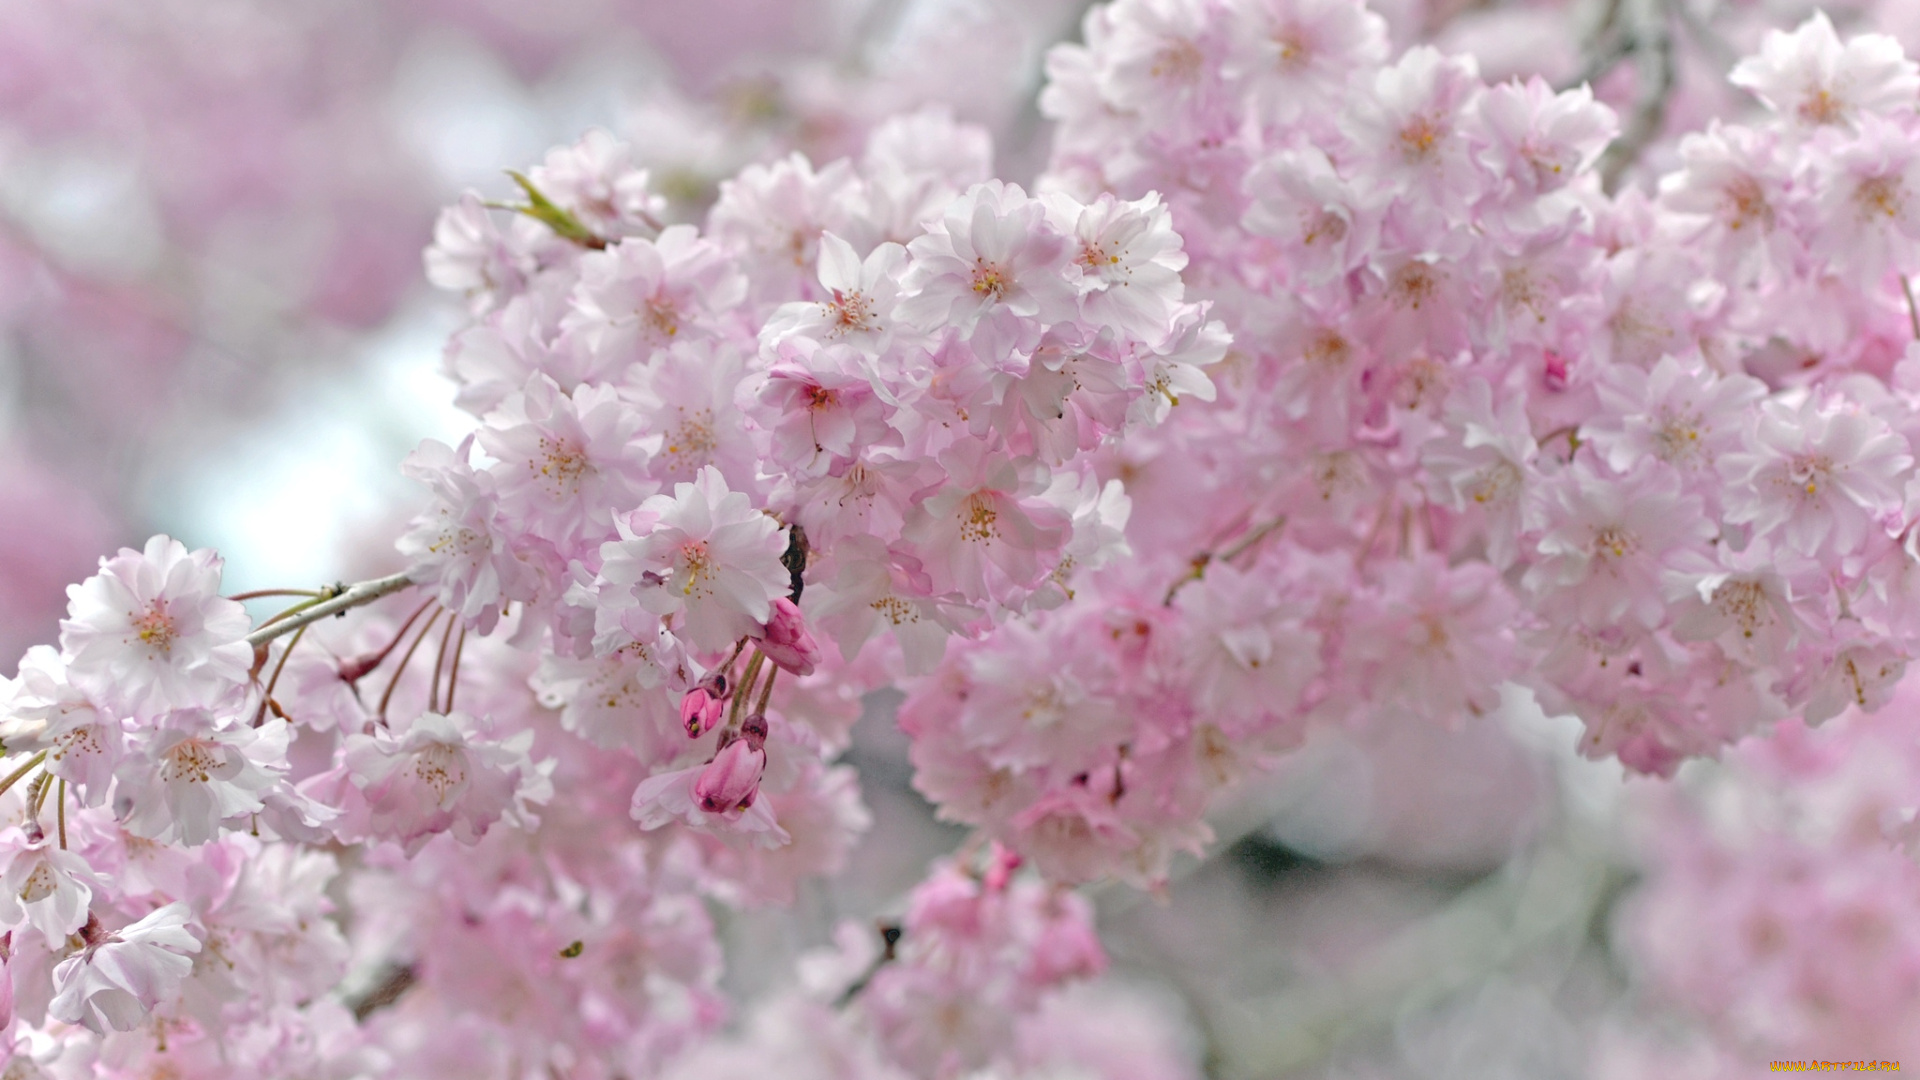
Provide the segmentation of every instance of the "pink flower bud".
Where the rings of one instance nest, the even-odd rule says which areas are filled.
[[[1543,384],[1547,390],[1558,393],[1566,390],[1570,381],[1570,372],[1568,359],[1553,350],[1547,350],[1545,354],[1545,363],[1543,371]]]
[[[721,721],[729,696],[728,682],[724,674],[714,673],[703,680],[683,697],[681,708],[681,719],[689,738],[697,738]]]
[[[750,807],[756,797],[759,783],[766,764],[766,753],[754,744],[758,740],[736,737],[723,746],[713,760],[708,763],[694,782],[692,794],[700,808],[709,813],[726,813]]]
[[[779,667],[797,676],[806,676],[813,672],[821,656],[817,643],[806,627],[802,614],[789,598],[781,597],[772,601],[772,614],[765,627],[764,638],[760,645],[762,652]]]

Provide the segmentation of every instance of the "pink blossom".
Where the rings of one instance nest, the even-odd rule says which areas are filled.
[[[39,931],[51,951],[65,948],[68,938],[86,924],[94,886],[101,883],[84,858],[56,845],[51,837],[31,842],[16,828],[0,833],[0,848],[5,850],[7,860],[4,872],[0,872],[0,921],[16,927],[24,923]]]
[[[862,201],[862,186],[851,164],[841,159],[816,170],[804,155],[797,152],[767,164],[750,164],[735,177],[721,182],[719,198],[708,218],[713,237],[750,257],[742,261],[754,278],[754,296],[774,300],[809,294],[807,271],[819,260],[824,271],[829,249],[822,239],[827,230],[846,231],[850,223],[859,220],[856,209]]]
[[[348,736],[341,753],[347,775],[364,802],[347,820],[346,828],[400,843],[412,856],[434,835],[445,832],[464,845],[474,845],[498,822],[525,829],[536,822],[530,805],[546,802],[552,797],[551,763],[531,761],[532,731],[523,731],[501,739],[490,732],[488,724],[460,711],[449,714],[426,712],[390,727],[376,726],[371,734]]]
[[[1756,54],[1741,61],[1728,76],[1729,81],[1754,93],[1770,108],[1806,128],[1858,124],[1863,116],[1911,108],[1920,88],[1920,68],[1906,58],[1897,40],[1878,34],[1857,35],[1842,43],[1825,12],[1817,11],[1792,32],[1769,30]]]
[[[1222,67],[1225,75],[1246,81],[1270,122],[1286,122],[1307,116],[1316,103],[1331,103],[1357,74],[1377,67],[1388,55],[1386,21],[1358,0],[1262,0],[1233,7],[1234,28],[1230,38],[1232,50]]]
[[[1169,211],[1156,193],[1129,203],[1105,193],[1089,205],[1082,205],[1062,195],[1050,195],[1043,200],[1057,229],[1069,238],[1070,265],[1078,271],[1082,320],[1094,326],[1109,326],[1138,339],[1155,340],[1163,336],[1184,293],[1179,273],[1188,263]]]
[[[194,965],[188,954],[200,952],[202,943],[188,926],[192,915],[187,903],[175,902],[158,909],[115,933],[93,928],[82,951],[61,962],[52,974],[57,992],[48,1006],[48,1015],[64,1022],[83,1025],[99,1035],[109,1030],[134,1031],[156,1007],[174,997]]]
[[[611,610],[637,605],[664,618],[676,618],[675,633],[697,648],[718,652],[759,629],[770,618],[772,600],[789,590],[788,574],[779,561],[787,546],[776,521],[754,508],[748,494],[730,490],[718,471],[708,466],[690,483],[677,484],[673,495],[657,495],[645,501],[636,512],[616,520],[621,537],[602,546],[601,603]]]
[[[543,195],[576,217],[589,231],[606,239],[656,231],[667,208],[666,199],[649,189],[649,171],[636,165],[634,148],[603,129],[589,129],[575,144],[551,148],[542,163],[528,170],[528,177]]]
[[[704,808],[704,802],[694,789],[708,769],[709,763],[688,768],[659,773],[643,781],[634,791],[630,811],[632,817],[644,830],[656,829],[676,820],[723,837],[737,837],[753,845],[765,848],[775,848],[791,842],[791,836],[778,822],[766,797],[755,797],[747,804],[734,804],[723,812],[710,812]]]
[[[18,677],[10,682],[0,696],[0,717],[5,717],[0,738],[10,750],[46,749],[48,770],[68,782],[84,805],[100,805],[108,797],[114,772],[123,757],[126,739],[123,723],[98,708],[90,698],[67,680],[65,662],[51,646],[35,646],[20,660]]]
[[[127,829],[140,837],[192,847],[211,841],[225,824],[262,811],[265,795],[280,784],[287,770],[286,751],[293,734],[285,720],[273,719],[258,727],[221,727],[214,717],[197,709],[170,714],[155,729],[135,733],[117,772],[116,802],[122,807]]]
[[[1539,75],[1522,82],[1508,82],[1489,88],[1474,115],[1488,145],[1479,158],[1519,196],[1539,196],[1559,190],[1589,170],[1618,131],[1619,123],[1611,108],[1595,101],[1591,89],[1584,85],[1557,94]]]
[[[1044,204],[1028,197],[1020,187],[995,180],[974,187],[947,209],[937,228],[915,239],[908,247],[912,262],[902,286],[905,294],[899,309],[901,319],[922,328],[951,323],[966,336],[977,334],[983,321],[995,327],[992,342],[1018,348],[1027,336],[1020,328],[1021,320],[1061,321],[1074,315],[1075,288],[1066,275],[1069,255],[1066,238],[1048,222]]]
[[[1401,194],[1440,206],[1456,206],[1471,200],[1487,182],[1474,160],[1462,121],[1480,93],[1477,67],[1471,57],[1448,57],[1429,46],[1417,46],[1405,52],[1397,63],[1379,70],[1361,112],[1351,120],[1350,136],[1368,160]]]
[[[440,603],[484,634],[497,624],[504,601],[529,598],[531,572],[509,546],[491,473],[476,472],[469,463],[471,437],[457,451],[433,440],[424,440],[402,465],[402,472],[432,488],[436,499],[430,510],[417,518],[395,546],[410,560],[413,580],[437,592]]]
[[[525,280],[533,271],[533,260],[521,245],[503,235],[479,195],[468,191],[457,204],[442,211],[435,224],[433,245],[424,252],[427,278],[438,288],[467,293],[476,310],[489,310],[525,289]]]
[[[681,340],[718,334],[726,327],[726,315],[745,299],[746,280],[727,253],[688,225],[673,225],[653,239],[632,237],[581,258],[579,282],[572,297],[573,310],[563,325],[583,333],[589,346],[602,355],[629,355],[640,360]]]
[[[1920,249],[1920,147],[1906,127],[1872,117],[1864,125],[1860,138],[1830,151],[1820,159],[1817,205],[1820,225],[1812,244],[1815,251],[1829,259],[1839,273],[1851,280],[1870,284],[1891,270],[1905,272]]]
[[[900,549],[890,549],[875,537],[852,537],[837,546],[832,574],[825,573],[805,591],[805,612],[836,642],[844,659],[852,660],[876,632],[891,630],[909,674],[926,674],[942,659],[948,639],[982,616],[980,610],[935,594],[931,577],[921,568],[920,560]]]
[[[247,677],[252,649],[243,640],[251,626],[243,607],[219,596],[222,559],[208,548],[189,553],[183,544],[166,536],[154,536],[141,552],[123,548],[117,556],[100,560],[100,573],[69,589],[69,617],[60,624],[67,679],[107,707],[127,715],[149,715],[175,708],[209,705],[232,692]]]
[[[682,698],[680,706],[681,723],[689,738],[696,738],[716,728],[723,716],[729,699],[727,695],[717,692],[725,681],[724,675],[708,679],[689,690]]]
[[[1721,459],[1741,446],[1741,434],[1756,403],[1767,393],[1760,381],[1744,375],[1717,376],[1702,365],[1670,356],[1662,358],[1649,373],[1627,365],[1610,368],[1597,386],[1602,408],[1586,434],[1614,470],[1625,472],[1649,456],[1691,475],[1711,474]]]
[[[1180,591],[1175,601],[1188,622],[1188,664],[1197,706],[1222,727],[1273,717],[1287,717],[1299,704],[1310,680],[1321,670],[1320,635],[1304,624],[1305,606],[1284,593],[1269,573],[1256,574],[1217,564],[1198,582]]]
[[[892,410],[874,390],[862,359],[847,346],[821,345],[803,338],[779,346],[778,358],[768,370],[757,396],[770,424],[770,460],[798,477],[844,473],[866,449],[901,444],[901,435],[887,423]]]
[[[1543,490],[1543,531],[1537,547],[1542,557],[1527,571],[1524,582],[1547,610],[1560,612],[1596,627],[1625,620],[1649,627],[1659,624],[1665,610],[1659,586],[1662,574],[1682,552],[1697,551],[1714,537],[1714,527],[1703,515],[1699,497],[1683,493],[1677,473],[1657,463],[1646,462],[1631,472],[1616,476],[1601,470],[1583,457]]]
[[[950,480],[917,506],[903,527],[902,538],[914,544],[937,591],[959,590],[968,600],[1015,599],[1021,592],[1035,588],[1068,538],[1069,519],[1056,508],[1038,498],[1047,483],[1044,470],[997,459],[971,444],[962,444],[941,458]]]
[[[907,252],[901,245],[889,242],[876,245],[862,261],[848,241],[828,231],[820,236],[818,278],[824,299],[784,304],[770,315],[762,331],[762,339],[774,345],[797,335],[829,342],[843,342],[870,357],[885,352],[894,335],[894,314]]]
[[[1763,403],[1756,423],[1744,433],[1745,452],[1725,454],[1718,467],[1729,488],[1725,494],[1728,521],[1752,524],[1756,536],[1768,536],[1779,530],[1786,545],[1808,556],[1857,547],[1884,515],[1896,513],[1902,504],[1904,475],[1914,463],[1904,439],[1877,417],[1839,402],[1823,403],[1810,395],[1795,406],[1777,399]]]
[[[636,506],[657,488],[647,472],[648,456],[638,439],[639,421],[611,387],[580,385],[567,395],[546,375],[535,375],[520,392],[510,395],[476,432],[481,447],[500,463],[491,469],[502,511],[517,527],[534,532],[567,551],[581,537],[596,538],[612,531],[611,508]]]
[[[1304,285],[1323,285],[1361,266],[1377,243],[1386,205],[1363,181],[1341,177],[1325,153],[1313,148],[1281,151],[1265,158],[1249,172],[1244,185],[1251,202],[1243,222],[1250,233],[1273,238],[1287,258],[1283,264],[1292,278]]]

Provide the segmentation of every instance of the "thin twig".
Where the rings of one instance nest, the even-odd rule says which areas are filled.
[[[420,604],[402,623],[388,643],[376,653],[358,658],[341,666],[343,680],[355,685],[359,680],[378,668],[405,637],[408,631],[421,614],[437,602],[434,598],[429,597]]]
[[[1916,341],[1920,341],[1920,307],[1916,307],[1915,300],[1910,281],[1907,275],[1901,274],[1900,279],[1908,309],[1912,330]]]
[[[357,1021],[363,1021],[372,1013],[397,1002],[417,981],[417,974],[411,965],[395,965],[389,969],[382,979],[363,995],[346,1003]]]
[[[441,712],[439,702],[439,688],[442,672],[448,657],[448,650],[458,619],[449,617],[439,646],[429,687],[428,704],[428,712]]]
[[[384,722],[389,702],[413,655],[443,611],[435,611],[414,637],[412,643],[403,654],[380,699],[375,715]]]
[[[445,712],[449,714],[453,712],[454,694],[457,687],[460,665],[467,629],[465,622],[461,621],[459,635],[455,645],[451,668],[448,676],[445,703]]]
[[[326,595],[320,590],[286,589],[261,589],[230,595],[224,599],[237,602],[261,598],[295,596],[310,598],[317,598]]]
[[[1163,606],[1171,606],[1179,590],[1190,582],[1202,579],[1208,566],[1215,561],[1231,561],[1252,548],[1271,534],[1285,525],[1286,517],[1282,515],[1252,528],[1233,544],[1219,552],[1203,551],[1190,560],[1190,570],[1170,585],[1163,598]]]
[[[246,638],[248,644],[257,647],[280,636],[322,619],[368,603],[414,585],[407,571],[351,585],[342,593],[291,616],[259,627]]]
[[[272,695],[292,653],[304,635],[307,627],[303,626],[295,632],[275,666],[267,684],[253,720],[253,726],[258,727],[263,722],[268,705],[272,699]]]
[[[64,850],[68,847],[67,839],[65,805],[66,797],[66,783],[63,777],[58,782],[57,801],[57,827],[59,847]]]

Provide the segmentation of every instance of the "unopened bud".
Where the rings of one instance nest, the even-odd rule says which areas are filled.
[[[750,807],[755,799],[766,762],[764,749],[754,744],[763,740],[744,736],[729,741],[705,767],[694,783],[692,793],[700,808],[709,813],[726,813]]]
[[[791,600],[783,597],[772,601],[772,613],[764,629],[764,637],[759,646],[768,659],[784,670],[797,676],[811,675],[821,658],[819,646],[807,628],[801,612]]]

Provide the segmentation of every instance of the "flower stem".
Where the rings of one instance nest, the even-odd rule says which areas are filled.
[[[754,714],[763,714],[770,698],[775,679],[780,669],[776,666],[769,670],[765,681],[762,686],[758,700],[753,710]]]
[[[461,622],[459,635],[455,643],[452,663],[447,682],[445,704],[445,713],[453,712],[454,694],[457,687],[461,657],[467,632],[466,624]]]
[[[303,626],[293,635],[278,661],[263,692],[263,696],[253,719],[253,726],[258,727],[263,721],[274,690],[291,654],[303,637],[307,627]]]
[[[35,754],[0,782],[0,794],[4,794],[31,770],[43,762],[47,755],[47,751],[43,750]]]
[[[764,654],[756,647],[746,667],[740,686],[736,688],[734,696],[729,708],[727,724],[728,728],[737,728],[742,718],[744,702],[751,694],[760,669],[765,659]]]
[[[439,701],[439,689],[442,673],[448,658],[448,650],[456,623],[460,621],[450,616],[440,642],[429,686],[428,709],[432,712],[442,712]]]
[[[375,715],[384,725],[388,704],[413,655],[443,611],[435,611],[414,637],[412,643],[403,654],[380,699]]]

